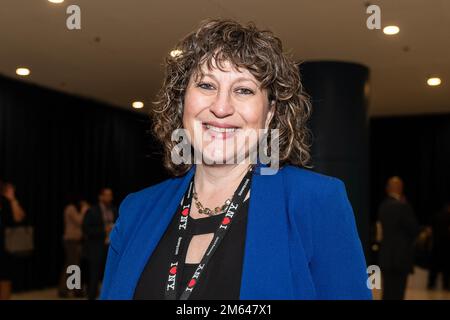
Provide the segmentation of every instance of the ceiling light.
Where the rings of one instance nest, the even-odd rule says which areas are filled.
[[[434,77],[427,79],[427,84],[430,86],[437,86],[441,84],[441,79],[437,77]]]
[[[64,2],[64,0],[48,0],[49,2],[57,4]]]
[[[139,101],[135,101],[132,103],[132,107],[136,109],[140,109],[143,108],[144,104],[143,102]]]
[[[398,26],[391,25],[393,26],[385,26],[387,27],[383,28],[383,32],[387,35],[393,35],[398,34],[400,30]]]
[[[16,74],[20,76],[28,76],[30,73],[30,69],[24,67],[20,67],[16,69]]]

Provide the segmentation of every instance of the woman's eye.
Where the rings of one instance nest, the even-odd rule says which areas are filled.
[[[214,89],[214,88],[211,84],[207,83],[206,83],[200,82],[202,83],[198,83],[197,86],[197,87],[208,90]]]
[[[237,92],[237,93],[245,95],[253,95],[254,93],[253,91],[247,88],[240,88],[236,90]]]

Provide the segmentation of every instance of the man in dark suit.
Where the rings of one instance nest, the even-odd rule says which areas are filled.
[[[428,289],[434,289],[436,285],[436,280],[438,273],[442,272],[442,281],[444,290],[450,291],[450,199],[446,204],[443,209],[438,212],[433,218],[432,229],[433,242],[431,258],[431,263],[428,281]]]
[[[113,191],[109,188],[102,188],[99,193],[98,198],[98,204],[90,208],[86,214],[83,223],[83,234],[85,242],[85,256],[87,260],[89,272],[88,291],[88,298],[91,300],[95,300],[98,294],[98,285],[101,280],[106,260],[106,257],[109,244],[109,235],[117,218],[117,209],[112,205],[113,197]]]
[[[403,181],[398,177],[391,177],[388,181],[386,187],[387,196],[379,207],[378,216],[382,237],[379,256],[379,262],[383,277],[383,300],[403,300],[405,292],[408,274],[412,272],[414,263],[414,243],[419,231],[419,227],[414,214],[412,207],[405,199],[403,192]]]

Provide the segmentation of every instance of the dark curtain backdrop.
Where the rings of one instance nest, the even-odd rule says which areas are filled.
[[[89,100],[78,98],[6,78],[0,77],[0,179],[11,181],[16,185],[17,197],[27,212],[28,220],[35,228],[35,252],[31,257],[19,259],[15,274],[15,291],[45,287],[57,284],[63,258],[62,242],[64,201],[67,194],[72,193],[82,194],[91,202],[96,201],[98,189],[103,186],[110,186],[115,194],[115,202],[117,206],[127,194],[158,182],[166,177],[158,152],[148,131],[150,125],[147,116],[111,107]]]
[[[444,202],[450,200],[450,114],[441,114],[430,116],[419,116],[384,118],[375,118],[371,120],[370,139],[371,195],[371,211],[372,223],[376,218],[377,207],[384,196],[385,183],[388,177],[395,175],[401,176],[405,183],[405,193],[407,198],[413,206],[421,224],[429,224],[431,218],[435,212],[443,207]]]

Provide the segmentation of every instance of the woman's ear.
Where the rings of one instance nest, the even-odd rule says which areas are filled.
[[[275,100],[271,100],[269,106],[269,110],[267,114],[265,125],[265,129],[268,129],[270,122],[271,122],[273,117],[275,113]]]

